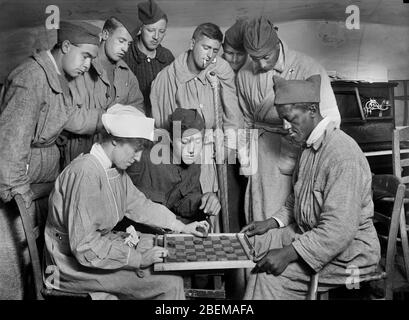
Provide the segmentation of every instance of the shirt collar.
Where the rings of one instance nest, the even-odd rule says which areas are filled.
[[[148,59],[147,55],[140,50],[137,43],[139,40],[139,36],[133,43],[134,52],[136,57],[135,58],[136,62],[139,64],[144,62]],[[150,60],[151,61],[155,59],[159,61],[161,63],[166,63],[166,61],[165,50],[162,50],[162,46],[158,45],[156,49],[156,54],[154,58],[149,58]]]
[[[93,60],[92,65],[97,72],[100,76],[103,74],[103,67],[101,63],[99,58],[98,57]],[[115,68],[129,69],[128,65],[121,59],[115,63]]]
[[[58,75],[61,75],[61,73],[56,63],[54,56],[52,55],[50,50],[46,50],[46,53],[49,57],[53,64]]]
[[[188,50],[181,54],[175,61],[174,66],[176,74],[178,81],[184,83],[190,81],[194,79],[200,80],[203,84],[207,84],[207,75],[209,72],[217,69],[217,61],[222,57],[218,56],[203,70],[198,74],[194,74],[190,71],[188,67],[187,62],[188,55],[190,50]]]
[[[91,149],[90,154],[91,154],[96,157],[104,169],[107,170],[111,168],[112,166],[112,162],[107,155],[102,147],[99,143],[94,143]]]
[[[322,142],[324,134],[328,125],[331,121],[329,117],[326,117],[321,120],[313,130],[309,136],[306,142],[306,147],[308,148],[313,146],[314,150],[318,150]]]

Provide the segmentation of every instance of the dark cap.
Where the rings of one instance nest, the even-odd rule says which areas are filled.
[[[165,14],[153,0],[149,0],[145,2],[143,2],[138,4],[138,15],[141,22],[146,25],[155,23],[161,19],[165,16]]]
[[[202,117],[196,109],[191,109],[177,108],[170,116],[170,120],[171,122],[180,121],[181,123],[181,127],[182,135],[186,130],[191,129],[195,129],[199,131],[203,130],[205,126],[205,125],[204,121]]]
[[[279,43],[279,39],[277,33],[276,28],[273,23],[270,19],[262,16],[255,18],[251,19],[247,24],[244,30],[243,39],[243,44],[247,52],[250,56],[261,57],[267,55],[273,51],[278,43]]]
[[[99,45],[100,41],[100,37],[101,29],[94,25],[86,22],[78,21],[60,21],[60,27],[57,32],[58,43],[60,43],[67,40],[74,44],[88,44]]]
[[[309,77],[305,80],[285,80],[284,78],[277,76],[273,76],[274,83],[275,99],[274,104],[278,105],[283,104],[308,103],[320,103],[320,92],[321,76],[318,74]]]
[[[245,49],[243,43],[243,35],[247,20],[242,18],[242,19],[237,20],[225,33],[224,43],[228,45],[234,49],[240,51],[245,51]]]

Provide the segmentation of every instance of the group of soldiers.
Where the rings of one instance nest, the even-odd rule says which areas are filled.
[[[184,298],[182,278],[178,275],[160,275],[151,273],[150,266],[168,253],[163,248],[153,247],[151,235],[133,232],[140,224],[202,236],[209,230],[209,219],[220,212],[219,185],[214,154],[215,138],[212,132],[218,126],[215,104],[220,107],[226,157],[231,154],[238,158],[241,173],[247,176],[244,206],[246,226],[241,230],[253,238],[256,251],[261,257],[252,273],[248,273],[244,299],[305,299],[311,273],[321,271],[324,287],[342,284],[348,275],[345,270],[351,264],[361,269],[361,274],[373,271],[379,261],[379,246],[372,220],[371,175],[367,161],[356,143],[339,129],[340,116],[330,81],[324,68],[310,57],[291,49],[278,37],[277,28],[269,18],[263,16],[238,20],[223,34],[218,26],[211,22],[201,24],[194,30],[189,48],[175,59],[172,53],[161,45],[167,31],[168,17],[153,0],[138,4],[138,24],[113,17],[106,20],[102,29],[85,22],[61,21],[56,45],[52,49],[35,53],[9,74],[0,95],[0,266],[0,297],[19,299],[24,297],[24,256],[21,252],[22,229],[10,202],[19,193],[29,208],[34,197],[29,184],[55,182],[50,198],[45,233],[45,260],[47,265],[58,266],[60,278],[58,290],[89,293],[96,299],[123,299]],[[159,141],[154,138],[154,128],[166,130],[172,142],[169,152],[180,156],[181,162],[153,163],[152,152]],[[218,86],[218,104],[214,98],[214,77]],[[256,154],[252,152],[249,141],[257,141]],[[240,130],[245,130],[244,149],[241,141]],[[175,122],[181,123],[181,130],[176,135]]]

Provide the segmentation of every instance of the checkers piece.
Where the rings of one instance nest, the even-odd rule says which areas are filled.
[[[204,242],[200,239],[194,239],[193,242],[195,244],[201,244]]]
[[[234,252],[234,248],[232,247],[227,247],[224,249],[226,253],[233,253]]]
[[[190,261],[196,261],[197,259],[195,255],[187,255],[187,260]]]

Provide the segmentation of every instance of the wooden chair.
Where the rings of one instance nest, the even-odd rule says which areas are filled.
[[[409,191],[408,187],[409,183],[409,175],[404,168],[409,167],[409,158],[402,159],[401,154],[401,147],[404,147],[405,149],[409,149],[409,127],[407,126],[405,127],[396,127],[393,132],[392,142],[393,172],[394,175],[401,179],[402,183],[406,186],[406,189],[404,197],[404,204],[402,208],[402,212],[400,224],[400,230],[402,245],[405,249],[409,247],[408,236],[408,228],[405,220],[409,215],[406,213],[405,206],[409,204]],[[406,262],[409,261],[409,251],[404,249],[404,259]],[[406,265],[406,274],[409,274],[409,267],[407,262]]]
[[[373,178],[373,187],[385,191],[385,197],[390,197],[394,198],[392,212],[390,216],[386,214],[375,212],[374,217],[375,223],[384,226],[387,231],[388,235],[383,234],[381,228],[377,228],[379,240],[382,246],[386,241],[386,252],[383,252],[384,259],[381,259],[380,268],[381,270],[362,278],[357,279],[359,283],[379,280],[384,279],[385,283],[384,287],[386,300],[392,300],[394,289],[394,280],[397,270],[396,268],[397,246],[399,242],[402,246],[405,268],[406,277],[406,281],[409,281],[409,261],[405,252],[409,253],[409,248],[402,239],[407,235],[407,229],[403,207],[403,202],[405,191],[405,186],[400,179],[393,175],[375,175]],[[307,299],[316,301],[318,293],[318,298],[323,300],[328,298],[328,291],[321,293],[317,291],[319,283],[319,273],[312,275]],[[398,232],[400,228],[401,237],[398,240]],[[406,289],[402,287],[397,289]]]
[[[39,300],[60,298],[79,299],[90,299],[89,294],[78,294],[68,293],[58,290],[47,289],[43,287],[43,275],[41,263],[41,256],[36,242],[42,237],[47,213],[36,211],[36,201],[43,199],[47,199],[53,187],[53,183],[45,183],[43,184],[32,184],[31,188],[34,194],[33,198],[33,202],[29,208],[26,208],[25,203],[21,195],[16,195],[14,199],[17,205],[21,218],[24,231],[26,237],[33,275],[33,282],[35,294],[35,298]]]

